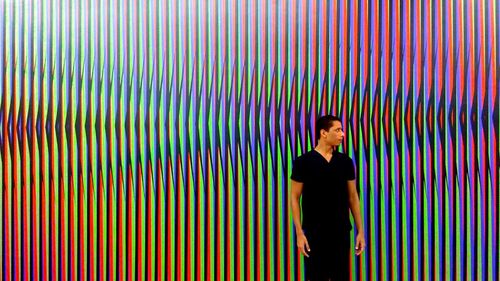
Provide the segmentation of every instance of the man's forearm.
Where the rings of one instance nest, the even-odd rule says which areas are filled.
[[[364,231],[361,218],[360,207],[359,199],[358,199],[356,195],[355,198],[351,198],[349,202],[352,215],[353,215],[357,230],[360,233],[364,233]]]
[[[291,201],[292,215],[295,227],[297,234],[298,235],[303,233],[301,223],[301,216],[300,211],[299,200],[294,198],[292,198]]]

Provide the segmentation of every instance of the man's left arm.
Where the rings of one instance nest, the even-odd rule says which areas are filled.
[[[348,192],[349,206],[355,222],[357,230],[356,245],[355,249],[356,251],[356,255],[360,255],[363,251],[365,249],[365,245],[364,230],[361,218],[360,207],[360,203],[358,195],[356,188],[355,180],[350,180],[346,183],[348,183]]]

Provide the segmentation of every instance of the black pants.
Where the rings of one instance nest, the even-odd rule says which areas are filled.
[[[346,230],[339,231],[332,230],[328,231],[311,231],[305,234],[311,250],[309,253],[309,257],[304,257],[305,261],[305,268],[306,280],[314,281],[321,280],[349,280],[349,266],[350,244],[350,231]]]

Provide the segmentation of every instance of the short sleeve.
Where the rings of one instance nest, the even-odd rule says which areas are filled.
[[[347,164],[347,180],[354,180],[356,177],[355,172],[355,168],[353,160],[350,158],[348,156],[346,160]]]
[[[304,169],[305,169],[303,162],[303,158],[299,157],[294,161],[292,169],[291,179],[297,182],[304,182],[305,180],[305,173]]]

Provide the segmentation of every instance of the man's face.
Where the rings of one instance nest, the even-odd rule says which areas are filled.
[[[329,145],[334,146],[338,146],[342,143],[344,135],[343,129],[342,127],[342,123],[338,121],[333,121],[333,125],[330,128],[328,132],[326,132],[326,141]]]

